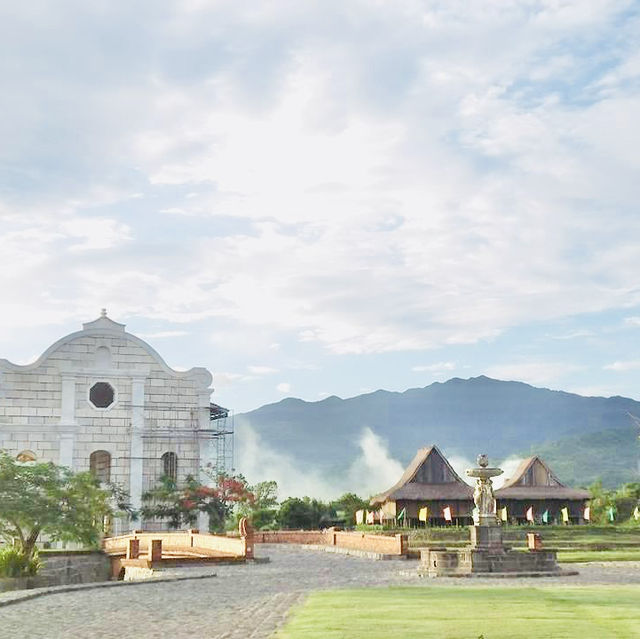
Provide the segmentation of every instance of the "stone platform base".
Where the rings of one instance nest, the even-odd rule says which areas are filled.
[[[510,550],[495,552],[475,548],[457,549],[422,549],[419,573],[433,577],[442,576],[475,576],[482,577],[502,575],[506,577],[525,576],[545,576],[566,575],[567,571],[562,571],[557,564],[555,550],[527,551],[523,552]]]
[[[580,573],[575,570],[565,570],[561,569],[547,572],[510,572],[488,573],[462,573],[443,575],[431,575],[427,572],[418,569],[418,577],[424,577],[445,576],[459,578],[488,578],[492,579],[531,578],[559,577],[574,576]]]

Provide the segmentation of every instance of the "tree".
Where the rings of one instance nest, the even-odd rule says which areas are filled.
[[[260,482],[251,487],[253,493],[255,498],[255,506],[257,509],[272,508],[277,506],[277,502],[278,486],[276,481],[270,480],[272,481],[266,481]]]
[[[259,530],[264,529],[272,525],[275,520],[277,512],[277,499],[278,487],[276,481],[262,481],[248,488],[254,496],[253,502],[243,504],[238,510],[237,516],[245,516],[249,518],[253,527]]]
[[[345,493],[337,500],[331,503],[336,510],[339,516],[341,512],[345,514],[343,516],[346,526],[351,526],[355,525],[356,521],[355,513],[359,510],[365,510],[370,508],[369,502],[359,497],[353,493]]]
[[[184,526],[193,527],[196,523],[200,512],[207,513],[209,517],[209,528],[211,532],[223,531],[227,520],[232,514],[236,504],[252,503],[255,499],[243,477],[221,474],[216,478],[214,487],[203,485],[192,476],[187,476],[184,485],[180,486],[171,477],[163,476],[158,485],[141,496],[144,504],[140,512],[144,518],[152,518],[167,519],[170,528],[176,529]]]
[[[97,479],[89,472],[74,473],[67,468],[50,463],[19,462],[5,452],[0,451],[0,537],[15,544],[27,558],[31,558],[35,551],[37,538],[41,534],[47,534],[52,540],[76,541],[90,545],[97,544],[102,530],[103,517],[112,513],[112,495],[110,490],[101,488]]]
[[[332,506],[315,499],[305,498],[289,498],[283,501],[277,514],[276,519],[281,527],[293,529],[297,528],[310,529],[316,529],[324,525],[329,525],[335,517],[335,511]]]

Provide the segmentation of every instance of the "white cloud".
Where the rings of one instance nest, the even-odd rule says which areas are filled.
[[[618,372],[623,372],[632,370],[636,370],[640,369],[640,360],[627,360],[623,361],[616,361],[607,365],[603,366],[603,370],[610,370]]]
[[[301,466],[297,460],[270,447],[251,426],[244,423],[236,425],[236,467],[252,483],[265,480],[274,480],[278,482],[280,500],[292,496],[297,497],[308,496],[327,500],[334,499],[347,492],[353,492],[365,498],[388,488],[399,479],[403,471],[402,465],[390,456],[386,443],[368,427],[363,429],[357,442],[360,452],[349,466],[342,474],[321,472],[308,464]]]
[[[250,381],[256,378],[251,376],[238,373],[228,372],[216,372],[214,375],[214,385],[219,388],[224,388],[240,382],[240,383]]]
[[[256,375],[267,375],[277,373],[278,369],[272,367],[255,365],[250,365],[246,368],[251,374]]]
[[[521,381],[536,385],[548,384],[562,379],[567,376],[577,372],[583,370],[583,366],[565,362],[543,361],[536,361],[532,362],[524,362],[508,364],[504,364],[492,366],[486,369],[487,376],[508,381]]]
[[[247,479],[252,484],[260,481],[273,480],[277,481],[279,499],[283,500],[289,497],[299,497],[308,496],[326,500],[336,498],[339,494],[339,489],[334,486],[325,474],[307,466],[301,468],[294,458],[279,452],[267,445],[256,431],[249,426],[243,424],[236,427],[236,465],[238,469]]]
[[[593,331],[585,329],[579,329],[581,330],[570,331],[565,333],[554,335],[550,335],[551,338],[557,340],[568,340],[577,339],[585,337],[592,337],[596,334]]]
[[[387,444],[373,431],[368,427],[363,429],[358,443],[361,453],[349,468],[344,486],[346,491],[354,492],[366,498],[389,488],[399,480],[404,470],[403,466],[390,455]]]
[[[505,482],[513,477],[516,471],[524,459],[515,456],[511,456],[496,465],[504,471],[503,474],[493,479],[494,488],[497,489],[501,487]]]
[[[468,477],[465,472],[468,469],[476,467],[478,465],[473,461],[457,454],[447,455],[445,453],[445,456],[457,474],[468,484],[473,485],[474,481],[473,478]]]
[[[188,335],[189,333],[188,331],[180,330],[169,330],[165,331],[159,331],[147,333],[137,333],[137,336],[146,339],[161,339],[177,337]]]
[[[415,372],[424,372],[443,373],[453,371],[456,367],[455,362],[438,362],[433,364],[427,365],[419,365],[413,366],[411,370]]]
[[[578,385],[568,384],[565,388],[566,391],[587,397],[610,397],[622,394],[619,388],[615,388],[613,385],[609,386],[603,385]]]
[[[291,392],[291,384],[287,382],[281,382],[276,386],[276,390],[280,393],[287,394]]]
[[[113,314],[187,323],[225,319],[229,327],[216,338],[243,351],[289,337],[320,344],[336,354],[362,354],[423,349],[492,340],[510,327],[640,304],[640,294],[630,287],[640,267],[640,220],[636,217],[638,157],[637,20],[623,2],[449,3],[424,6],[417,3],[310,2],[302,12],[297,3],[284,0],[254,11],[239,3],[191,2],[145,14],[145,30],[130,28],[141,21],[134,5],[67,14],[65,9],[40,7],[37,24],[57,27],[39,30],[27,5],[4,16],[7,49],[21,64],[6,64],[4,117],[0,123],[4,188],[1,206],[2,329],[88,318],[107,301]],[[535,383],[556,379],[562,367],[537,364],[506,371]],[[47,73],[43,74],[42,51],[47,51]]]

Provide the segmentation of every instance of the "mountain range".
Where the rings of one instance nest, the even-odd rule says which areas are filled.
[[[262,442],[271,449],[295,459],[296,463],[323,473],[341,473],[360,452],[359,444],[364,429],[368,428],[386,442],[390,456],[406,465],[421,446],[436,444],[448,455],[474,459],[479,452],[487,452],[494,463],[511,456],[541,455],[564,482],[574,485],[586,485],[600,478],[606,487],[638,479],[639,435],[640,402],[624,397],[586,397],[575,394],[535,387],[521,382],[503,381],[482,376],[468,379],[455,378],[402,392],[378,391],[346,399],[333,396],[313,403],[291,398],[235,416],[238,437],[248,427],[258,434]]]

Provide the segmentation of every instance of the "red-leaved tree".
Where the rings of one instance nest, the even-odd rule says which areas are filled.
[[[221,474],[213,478],[214,483],[210,486],[203,485],[192,476],[187,476],[183,485],[179,486],[174,480],[166,476],[162,477],[158,485],[143,495],[143,505],[141,512],[143,518],[167,519],[171,528],[192,527],[196,524],[200,512],[208,513],[209,517],[209,528],[211,532],[223,531],[227,521],[231,516],[236,504],[252,504],[255,498],[243,477]]]

